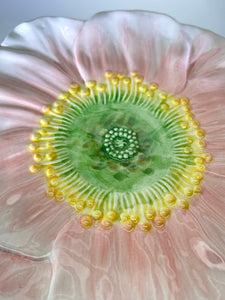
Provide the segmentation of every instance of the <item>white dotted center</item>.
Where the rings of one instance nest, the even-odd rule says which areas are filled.
[[[130,129],[125,128],[121,128],[115,127],[107,132],[104,137],[104,142],[103,146],[105,151],[110,158],[118,160],[122,160],[132,158],[137,152],[138,147],[139,149],[139,144],[137,138],[136,133]]]

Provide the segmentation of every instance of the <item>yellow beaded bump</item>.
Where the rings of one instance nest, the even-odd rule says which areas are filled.
[[[88,215],[83,215],[82,217],[81,215],[80,222],[81,226],[85,229],[89,229],[92,225],[93,224],[93,220],[92,216]]]

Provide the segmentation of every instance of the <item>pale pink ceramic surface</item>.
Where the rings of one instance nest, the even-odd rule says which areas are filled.
[[[86,22],[62,18],[42,18],[20,25],[3,41],[0,51],[0,226],[0,299],[96,300],[105,300],[216,299],[224,299],[225,289],[225,234],[225,195],[225,39],[205,30],[179,24],[167,16],[148,12],[123,12],[99,13]],[[189,211],[176,210],[162,231],[152,230],[148,235],[138,231],[127,233],[116,226],[108,232],[94,228],[86,231],[80,227],[70,208],[62,203],[58,204],[45,196],[45,187],[39,175],[30,175],[27,169],[32,159],[26,148],[29,136],[35,127],[43,106],[53,101],[61,91],[67,89],[72,81],[82,83],[88,79],[99,79],[106,70],[118,71],[125,73],[136,70],[148,81],[158,82],[161,89],[189,97],[193,114],[206,132],[207,148],[214,158],[207,169],[202,192],[198,198],[192,200]]]

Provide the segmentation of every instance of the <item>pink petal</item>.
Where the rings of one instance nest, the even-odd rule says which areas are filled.
[[[37,121],[41,116],[41,112],[37,110],[39,110],[40,109],[35,109],[29,108],[31,109],[26,109],[20,110],[22,109],[17,106],[4,104],[2,106],[1,104],[0,115],[1,120],[0,124],[0,128],[1,132],[5,131],[6,133],[8,129],[13,128],[26,128],[35,129],[33,128],[37,125]]]
[[[210,241],[211,245],[213,245],[223,257],[225,259],[224,247],[225,243],[225,238],[224,234],[225,228],[225,216],[224,218],[225,204],[224,198],[225,190],[225,176],[219,176],[212,172],[208,172],[204,179],[202,183],[202,192],[199,198],[194,201],[191,206],[190,209],[200,226],[202,231],[203,231]]]
[[[107,70],[117,71],[124,73],[128,73],[137,69],[146,80],[157,80],[162,88],[172,92],[177,92],[185,85],[186,81],[188,63],[191,49],[191,40],[183,27],[167,16],[154,13],[137,11],[133,12],[119,11],[121,12],[110,12],[98,14],[84,24],[81,33],[78,38],[76,46],[77,61],[80,72],[85,79],[96,78],[100,77]]]
[[[3,47],[7,47],[17,49],[23,52],[31,54],[42,59],[46,59],[56,64],[56,65],[61,71],[65,75],[76,80],[81,80],[75,64],[74,49],[74,43],[75,43],[83,24],[83,21],[57,17],[42,17],[29,22],[23,23],[16,27],[10,35],[6,37],[2,44]]]
[[[193,52],[190,58],[190,65],[188,75],[188,81],[186,87],[182,93],[190,98],[191,109],[197,121],[199,121],[201,127],[205,130],[206,134],[207,149],[213,156],[213,162],[208,167],[208,171],[223,176],[225,175],[225,160],[224,156],[225,142],[225,137],[224,133],[225,129],[224,115],[225,107],[225,84],[225,39],[217,36],[209,32],[203,32],[195,37],[193,44]]]
[[[70,218],[72,214],[69,206],[63,203],[59,204],[45,196],[45,192],[46,188],[43,179],[40,174],[31,175],[28,170],[31,163],[31,154],[26,150],[27,139],[32,130],[25,129],[23,130],[11,130],[1,135],[0,162],[0,188],[1,192],[0,199],[0,244],[7,248],[22,252],[23,254],[39,257],[46,255],[51,251],[51,246],[57,234],[64,225]]]
[[[50,284],[51,276],[51,265],[46,261],[30,261],[25,257],[18,255],[5,252],[0,252],[0,299],[9,300],[23,300],[34,299],[45,300],[47,297]]]
[[[141,300],[180,299],[212,299],[221,297],[225,287],[222,279],[225,274],[225,265],[221,253],[221,248],[214,244],[202,230],[197,221],[187,212],[178,211],[172,215],[165,229],[160,231],[154,229],[147,235],[139,231],[128,233],[115,226],[109,233],[97,228],[86,230],[81,229],[77,221],[73,220],[65,226],[58,236],[53,249],[53,260],[54,264],[52,288],[50,292],[51,297],[57,300],[63,298],[112,300],[117,299]]]
[[[61,18],[41,18],[31,22],[20,24],[3,42],[0,51],[0,106],[10,106],[14,109],[19,110],[21,115],[24,110],[33,110],[40,113],[43,106],[50,103],[56,98],[61,91],[68,88],[72,81],[82,81],[77,69],[74,54],[74,44],[83,22],[74,20]],[[9,124],[8,117],[4,116],[4,123]],[[3,124],[3,127],[7,129],[7,126]],[[24,119],[24,127],[26,123]]]

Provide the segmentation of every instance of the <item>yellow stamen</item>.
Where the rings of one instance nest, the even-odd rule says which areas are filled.
[[[128,221],[123,222],[123,226],[126,230],[130,232],[131,231],[133,231],[135,227],[135,223],[131,220],[126,220]]]
[[[60,202],[64,200],[64,196],[62,191],[58,190],[57,192],[56,190],[55,196],[55,200],[58,202]]]
[[[99,210],[94,210],[92,214],[92,216],[95,218],[93,219],[99,220],[102,216],[102,212]]]
[[[184,209],[188,209],[189,207],[189,202],[185,199],[180,199],[180,201],[179,199],[177,203],[180,208]]]
[[[92,80],[87,81],[85,84],[87,87],[87,88],[92,89],[96,86],[96,81]]]
[[[158,89],[158,84],[154,83],[151,83],[150,86],[151,91],[154,91]]]
[[[154,219],[154,223],[155,227],[160,228],[164,225],[165,221],[163,217],[159,216],[156,216],[155,221]]]
[[[88,97],[90,94],[90,89],[85,87],[83,87],[80,91],[81,96],[84,97]]]
[[[105,78],[108,78],[109,79],[113,77],[114,75],[114,73],[110,71],[106,71],[105,74]]]
[[[107,230],[111,229],[112,225],[112,223],[109,219],[105,218],[103,218],[102,222],[101,222],[104,229]]]
[[[106,90],[106,85],[103,83],[98,83],[96,86],[96,90],[99,92],[105,92]]]
[[[124,77],[122,81],[124,85],[130,85],[131,83],[131,78],[129,77]]]
[[[31,174],[35,174],[40,171],[40,166],[38,165],[31,165],[29,169],[29,170]]]
[[[146,221],[142,223],[141,228],[144,232],[149,232],[150,231],[152,227],[151,222]]]
[[[150,221],[153,221],[156,215],[156,213],[154,209],[149,208],[145,210],[145,218]]]
[[[117,219],[118,215],[116,211],[111,211],[107,212],[106,216],[110,221],[115,222]]]
[[[165,196],[165,200],[166,204],[170,205],[171,206],[175,205],[176,203],[176,198],[171,192],[170,194],[168,194]]]
[[[147,84],[141,84],[138,88],[139,92],[144,93],[146,93],[148,91],[149,87]]]
[[[53,198],[55,195],[55,191],[54,187],[49,187],[46,192],[46,196],[50,198]]]
[[[93,220],[92,216],[88,215],[83,215],[80,219],[80,223],[83,228],[88,229],[92,226],[93,222]]]
[[[166,207],[162,207],[160,210],[160,216],[164,218],[169,218],[171,214],[171,210],[170,209]]]
[[[75,207],[78,212],[82,211],[85,207],[86,205],[85,201],[81,200],[78,200],[76,203]]]

